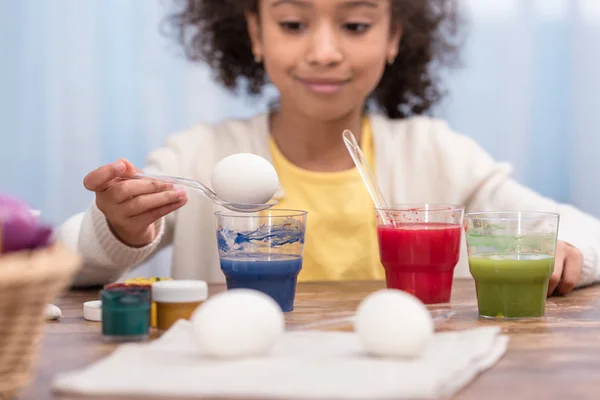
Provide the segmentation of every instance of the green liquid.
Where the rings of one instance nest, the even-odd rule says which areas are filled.
[[[520,254],[516,255],[490,255],[469,257],[470,270],[476,282],[476,287],[479,315],[492,318],[523,318],[540,317],[544,315],[548,284],[549,279],[553,271],[554,257],[543,254]]]

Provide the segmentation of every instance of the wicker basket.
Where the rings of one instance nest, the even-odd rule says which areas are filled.
[[[38,351],[45,324],[45,309],[48,303],[51,303],[62,290],[69,285],[81,262],[80,257],[59,244],[55,244],[50,247],[38,250],[12,253],[0,256],[0,399],[8,399],[15,395],[17,391],[30,383],[36,364]]]

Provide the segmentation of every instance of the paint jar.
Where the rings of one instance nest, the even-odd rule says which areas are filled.
[[[105,340],[112,342],[117,342],[138,341],[147,339],[149,335],[150,323],[150,289],[143,287],[112,287],[102,290],[100,293],[102,304],[102,333]]]
[[[160,281],[166,280],[170,280],[173,278],[157,277],[138,277],[125,280],[125,284],[128,286],[140,286],[149,288],[150,290],[153,283]],[[152,300],[151,307],[151,327],[156,329],[157,325],[157,316],[156,303]],[[151,293],[152,296],[152,290]]]
[[[152,300],[156,303],[157,315],[157,328],[160,330],[168,330],[178,319],[185,319],[189,320],[195,309],[207,299],[208,295],[208,289],[206,281],[196,280],[172,280],[156,282],[152,285]]]

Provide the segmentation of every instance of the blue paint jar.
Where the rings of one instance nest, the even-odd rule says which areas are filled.
[[[150,289],[146,287],[113,287],[104,289],[100,293],[102,304],[102,333],[105,340],[112,342],[140,341],[148,338],[149,334],[151,318],[151,300]]]

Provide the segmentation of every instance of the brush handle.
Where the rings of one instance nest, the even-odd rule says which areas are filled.
[[[386,215],[382,209],[387,209],[388,206],[376,182],[375,178],[363,153],[353,134],[350,130],[344,130],[343,135],[343,140],[358,171],[366,187],[378,213],[382,221],[386,224],[395,224]]]

